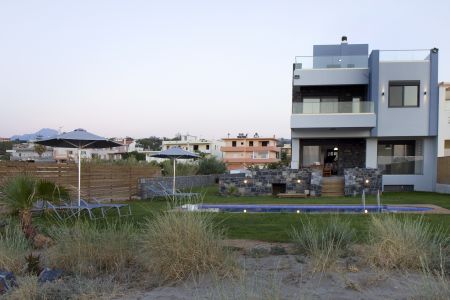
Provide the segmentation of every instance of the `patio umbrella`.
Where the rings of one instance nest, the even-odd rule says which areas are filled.
[[[165,150],[153,155],[151,155],[152,157],[165,158],[172,159],[173,161],[173,192],[175,195],[176,183],[176,160],[179,159],[195,159],[200,157],[197,154],[184,150],[178,147],[175,147]]]
[[[111,141],[99,136],[90,133],[83,129],[76,129],[70,132],[61,134],[51,138],[37,141],[34,143],[57,148],[78,148],[78,205],[81,206],[81,150],[84,149],[110,148],[119,146],[123,146],[121,144]]]

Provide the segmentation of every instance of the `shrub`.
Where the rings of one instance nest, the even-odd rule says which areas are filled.
[[[365,252],[370,262],[378,266],[386,268],[406,268],[419,269],[423,263],[432,268],[438,267],[440,263],[439,258],[441,252],[444,258],[448,258],[449,250],[449,238],[445,231],[438,228],[434,228],[421,218],[415,219],[407,217],[400,218],[393,216],[372,216],[369,232],[370,243],[369,250]]]
[[[137,238],[136,229],[129,223],[110,222],[106,224],[92,223],[84,221],[78,221],[72,226],[61,226],[57,228],[51,228],[49,231],[54,239],[56,244],[48,250],[48,257],[51,264],[57,268],[61,268],[70,273],[92,277],[104,274],[108,274],[120,276],[126,275],[125,271],[131,267],[136,261],[137,251],[136,252]]]
[[[198,169],[198,165],[197,164],[187,163],[182,163],[178,161],[177,160],[176,167],[176,175],[179,176],[184,176],[193,175],[197,174]],[[173,161],[171,160],[167,160],[161,163],[162,172],[164,176],[173,176]]]
[[[339,257],[344,254],[352,242],[354,237],[354,230],[350,227],[350,223],[339,219],[338,216],[334,216],[327,223],[314,223],[309,219],[303,220],[299,229],[294,228],[291,232],[291,237],[298,251],[304,252],[311,257],[314,271],[323,271],[332,266]]]
[[[186,279],[191,276],[211,271],[216,272],[221,276],[226,276],[231,275],[234,265],[229,254],[221,244],[222,233],[214,224],[211,214],[196,212],[184,212],[169,210],[148,221],[143,236],[143,251],[147,259],[145,263],[149,269],[157,274],[162,282],[173,280],[177,281]]]
[[[23,272],[25,268],[25,258],[30,251],[31,247],[28,241],[22,233],[20,228],[18,224],[13,223],[12,224],[10,220],[7,225],[0,231],[0,269],[11,271],[17,274]]]
[[[206,158],[200,159],[198,166],[198,170],[197,174],[203,175],[216,174],[222,174],[226,172],[227,170],[226,166],[224,162],[219,160],[216,157],[212,156],[208,158]]]

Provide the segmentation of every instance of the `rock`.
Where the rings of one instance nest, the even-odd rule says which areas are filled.
[[[12,272],[2,271],[0,271],[0,295],[5,293],[12,288],[17,286],[16,278]]]
[[[59,269],[56,269],[44,268],[39,275],[38,280],[39,283],[52,282],[59,279],[63,276],[63,271]]]

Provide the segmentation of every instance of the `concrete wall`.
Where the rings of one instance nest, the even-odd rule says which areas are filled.
[[[429,136],[429,113],[430,107],[428,94],[430,89],[429,85],[430,75],[430,62],[425,61],[391,62],[380,62],[379,71],[379,101],[378,105],[377,122],[378,126],[377,131],[377,135],[387,137],[392,136],[396,137],[405,136]],[[419,107],[393,108],[388,107],[389,91],[389,81],[398,81],[401,80],[420,80],[419,95]],[[424,91],[427,91],[427,95],[424,95]],[[384,90],[385,96],[381,95]]]
[[[376,126],[376,115],[373,113],[338,113],[334,114],[291,114],[291,128],[301,128],[303,129],[314,128],[371,128]]]
[[[295,69],[294,74],[293,85],[297,86],[300,85],[306,86],[309,85],[330,85],[353,84],[368,84],[368,72],[369,72],[367,68],[338,68],[334,69]]]

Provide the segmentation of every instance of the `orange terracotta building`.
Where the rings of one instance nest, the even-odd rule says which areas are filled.
[[[263,166],[269,163],[275,163],[280,161],[280,149],[277,145],[277,141],[275,137],[271,138],[263,138],[256,135],[253,137],[246,137],[248,135],[240,134],[235,138],[224,138],[225,146],[221,147],[221,151],[223,152],[223,159],[227,166],[228,170],[242,170],[252,166]]]

